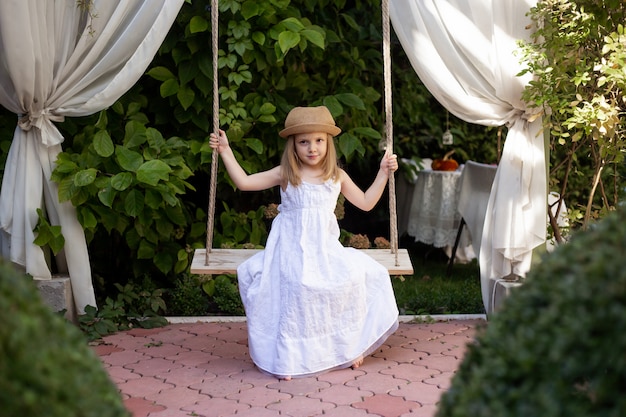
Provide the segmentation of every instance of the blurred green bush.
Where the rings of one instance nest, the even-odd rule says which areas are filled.
[[[569,243],[561,246],[531,270],[524,285],[505,300],[502,307],[477,335],[476,343],[470,346],[449,390],[442,396],[437,417],[469,416],[473,417],[518,416],[618,417],[626,415],[626,303],[626,211],[619,209],[595,224],[588,231],[575,234]]]
[[[17,273],[9,266],[0,262],[0,416],[9,417],[129,417],[117,388],[109,378],[96,354],[90,349],[84,336],[77,328],[43,304],[32,278]]]

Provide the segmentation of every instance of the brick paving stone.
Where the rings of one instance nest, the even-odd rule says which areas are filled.
[[[455,347],[453,346],[449,346],[440,339],[428,341],[417,341],[402,347],[405,349],[410,349],[417,353],[421,353],[432,354],[437,353],[448,352]]]
[[[148,358],[144,354],[130,350],[126,350],[119,352],[113,352],[101,358],[101,360],[107,364],[112,365],[124,366],[137,363],[142,360]]]
[[[205,335],[192,335],[190,334],[187,338],[181,341],[181,346],[183,346],[191,351],[203,351],[212,347],[216,339],[213,338],[213,336]]]
[[[239,342],[243,341],[247,343],[248,334],[247,331],[247,326],[243,323],[237,323],[230,326],[215,334],[214,335],[216,338],[229,341]]]
[[[410,402],[416,402],[422,405],[431,404],[436,404],[439,400],[441,396],[446,390],[437,387],[433,385],[429,385],[420,383],[413,383],[411,384],[407,384],[396,390],[392,390],[389,394],[395,397],[401,397]]]
[[[99,356],[104,356],[114,352],[120,352],[124,350],[124,349],[115,345],[111,344],[106,344],[102,343],[97,345],[91,346],[91,349]]]
[[[199,368],[206,369],[220,377],[238,374],[244,371],[252,369],[256,369],[253,363],[233,358],[215,358],[203,364],[195,365]]]
[[[396,346],[388,349],[380,353],[377,353],[372,356],[385,359],[389,361],[394,361],[398,363],[405,362],[411,362],[417,356],[413,350],[405,348],[405,346]]]
[[[184,366],[172,371],[162,374],[158,377],[164,380],[164,382],[179,386],[183,386],[187,387],[193,385],[217,379],[217,376],[206,369],[197,368],[197,367]]]
[[[156,340],[166,343],[181,344],[186,338],[190,337],[190,333],[184,329],[179,325],[169,325],[165,327],[166,330],[150,337]]]
[[[132,397],[124,400],[124,404],[129,411],[131,412],[133,417],[147,417],[150,413],[161,411],[166,409],[165,407],[139,397]]]
[[[480,321],[412,324],[401,323],[399,329],[372,355],[366,357],[363,365],[356,370],[346,369],[330,372],[310,378],[296,378],[290,381],[281,381],[258,370],[248,356],[246,323],[188,323],[169,325],[156,332],[122,332],[102,339],[102,343],[109,348],[94,349],[124,399],[133,407],[133,417],[186,417],[194,414],[198,417],[236,416],[272,417],[276,416],[399,417],[434,417],[438,399],[448,388]]]
[[[210,354],[206,352],[195,350],[189,350],[183,354],[177,355],[173,355],[166,357],[166,358],[184,366],[196,366],[201,364],[205,364],[213,360],[220,359],[219,357]]]
[[[146,399],[165,406],[168,408],[179,409],[196,404],[198,402],[206,399],[207,395],[199,393],[198,391],[191,389],[185,386],[176,386],[171,388],[162,390],[156,393],[149,394],[144,397]]]
[[[455,373],[456,372],[452,372],[447,371],[442,373],[431,378],[424,379],[422,383],[436,386],[441,389],[448,390],[451,384],[451,381]]]
[[[153,358],[167,358],[167,357],[179,354],[183,355],[186,353],[190,352],[190,350],[181,346],[170,343],[164,343],[157,341],[148,344],[136,350],[138,352],[144,353],[144,354]]]
[[[373,355],[374,356],[369,356],[364,359],[364,362],[355,372],[374,373],[378,372],[384,369],[389,369],[390,367],[398,365],[398,362],[390,360]]]
[[[413,363],[417,365],[421,365],[425,366],[430,369],[436,369],[443,372],[446,371],[453,371],[457,369],[463,359],[449,356],[445,356],[440,354],[434,354],[426,357],[423,357]]]
[[[190,417],[193,415],[190,412],[178,409],[170,408],[167,409],[162,411],[155,412],[151,412],[148,417]]]
[[[197,403],[183,408],[183,410],[188,411],[188,416],[202,417],[233,416],[250,408],[249,405],[237,403],[236,401],[223,398],[208,398],[207,398]]]
[[[373,392],[362,390],[356,387],[350,387],[343,385],[338,385],[336,386],[329,386],[328,388],[322,389],[316,393],[309,394],[308,397],[320,399],[320,400],[338,405],[343,405],[348,406],[353,403],[363,401],[364,399],[373,395]]]
[[[173,385],[164,382],[156,378],[148,377],[142,377],[144,378],[128,380],[122,383],[118,384],[118,389],[131,397],[140,397],[142,398],[148,395],[159,392],[165,389],[170,389],[174,387]]]
[[[225,325],[224,323],[214,322],[205,322],[199,321],[194,323],[189,323],[171,324],[171,326],[174,326],[181,330],[191,334],[200,335],[209,335],[217,333],[221,331]]]
[[[245,381],[239,379],[223,378],[218,378],[220,379],[206,381],[199,383],[190,385],[190,389],[199,390],[200,393],[209,395],[215,398],[224,398],[239,393],[243,390],[247,390],[253,387],[253,385]]]
[[[332,385],[342,385],[346,382],[355,380],[357,377],[365,374],[365,371],[363,371],[363,365],[359,369],[355,370],[348,368],[325,373],[316,377],[320,381],[324,381],[329,383]],[[369,366],[371,363],[370,358],[365,358]]]
[[[411,341],[417,340],[420,341],[425,341],[432,340],[434,336],[432,331],[425,329],[420,326],[407,324],[401,324],[399,330],[400,334],[408,340]]]
[[[420,407],[420,404],[407,401],[402,398],[393,396],[386,394],[378,394],[367,398],[362,402],[352,404],[352,407],[365,410],[369,413],[371,413],[385,417],[397,417],[414,409]]]
[[[391,346],[399,346],[407,342],[408,339],[404,336],[398,331],[395,332],[395,333],[389,336],[389,337],[381,347],[383,349],[387,348]]]
[[[220,343],[213,347],[210,351],[212,355],[223,357],[234,358],[244,358],[249,356],[249,350],[247,345],[236,343]]]
[[[441,371],[434,369],[430,369],[425,366],[408,363],[405,363],[388,369],[379,371],[381,374],[390,375],[412,382],[420,382],[427,379],[431,379],[442,374]]]
[[[271,410],[264,407],[253,407],[242,411],[238,411],[236,415],[238,417],[284,417],[286,416],[277,410]]]
[[[332,386],[327,382],[318,380],[312,377],[306,378],[295,378],[289,381],[282,380],[268,385],[268,388],[277,388],[280,392],[289,394],[293,396],[305,396],[310,394],[319,392],[320,390]]]
[[[350,406],[338,406],[332,409],[324,410],[323,417],[361,417],[374,416],[366,411],[367,410],[355,408]]]
[[[438,406],[429,404],[427,405],[422,405],[422,407],[418,408],[415,409],[408,413],[402,415],[401,417],[433,417],[436,415],[437,407]]]
[[[377,394],[387,393],[393,390],[398,389],[400,385],[406,385],[408,381],[404,379],[397,379],[392,376],[378,373],[373,374],[369,373],[360,377],[359,377],[354,381],[347,382],[345,385],[359,388],[367,391],[371,391]]]
[[[322,400],[298,396],[276,403],[268,404],[266,408],[279,411],[284,415],[297,417],[306,416],[313,416],[322,414],[325,410],[329,410],[337,407],[333,404],[320,401]]]
[[[135,379],[140,379],[142,376],[133,372],[129,369],[125,368],[122,366],[112,366],[106,369],[106,370],[110,378],[117,384],[130,380]]]
[[[129,330],[126,331],[127,334],[137,337],[143,337],[155,335],[163,332],[167,330],[166,327],[158,327],[156,328],[147,329],[141,328],[136,328]]]
[[[182,364],[177,364],[172,361],[161,358],[146,358],[136,363],[127,365],[126,368],[143,376],[158,376],[184,367]]]
[[[269,404],[286,400],[292,398],[292,395],[275,390],[271,390],[264,386],[253,386],[248,389],[244,389],[237,393],[229,394],[226,398],[231,400],[235,400],[241,403],[250,405],[252,407],[263,407]]]

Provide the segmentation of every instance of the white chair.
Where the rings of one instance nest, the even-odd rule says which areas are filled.
[[[450,276],[460,239],[465,226],[470,234],[472,248],[477,258],[479,258],[480,247],[487,206],[491,191],[492,184],[496,174],[497,166],[480,163],[472,161],[467,161],[462,171],[458,208],[461,219],[454,246],[449,261],[446,273]]]

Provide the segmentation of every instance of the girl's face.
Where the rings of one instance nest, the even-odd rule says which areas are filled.
[[[296,153],[302,164],[313,167],[319,166],[326,156],[328,143],[328,134],[323,132],[315,132],[313,133],[306,133],[296,134],[294,137],[294,142]]]

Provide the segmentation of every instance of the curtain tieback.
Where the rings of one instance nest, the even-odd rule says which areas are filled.
[[[47,109],[43,109],[38,111],[18,115],[18,126],[24,131],[28,131],[35,127],[40,130],[43,144],[47,146],[52,146],[57,145],[63,142],[64,138],[52,122],[63,122],[65,118],[64,116],[56,114],[52,111]]]

